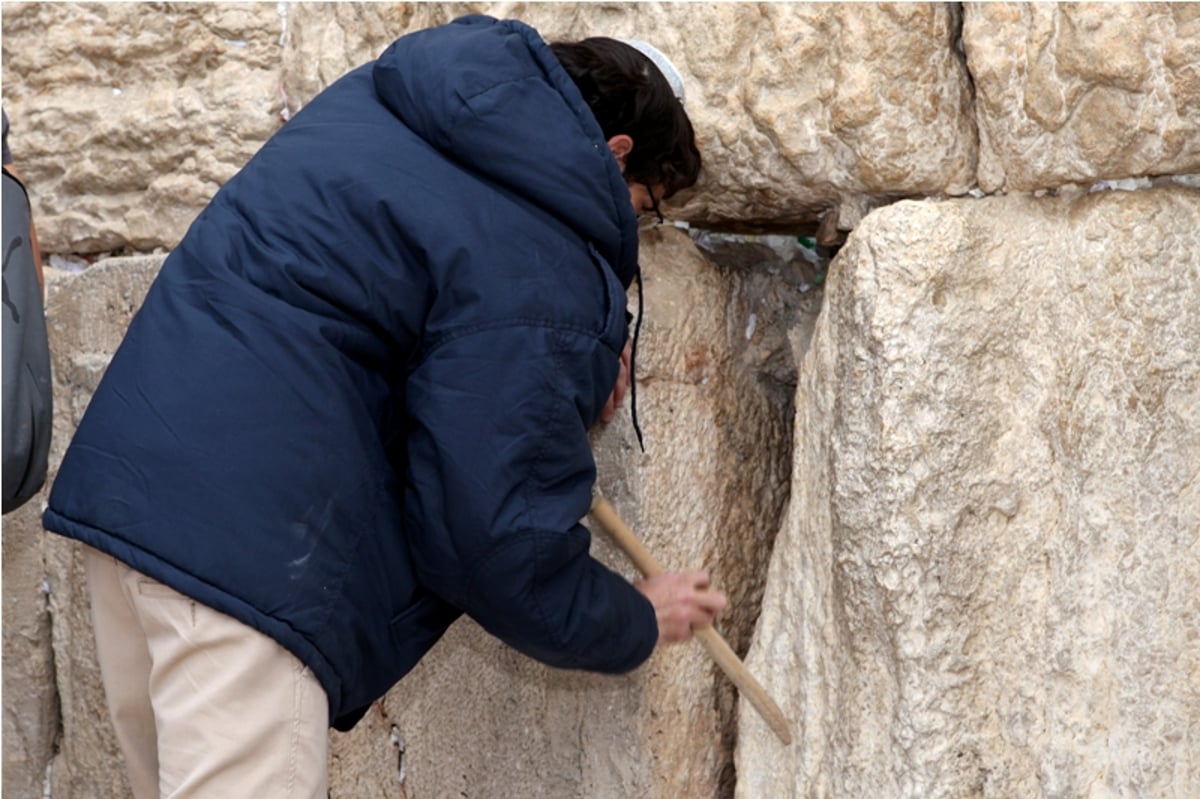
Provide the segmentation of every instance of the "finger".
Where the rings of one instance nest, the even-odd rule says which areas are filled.
[[[692,622],[693,626],[707,626],[712,624],[720,609],[707,605],[694,605],[691,610]]]
[[[627,385],[619,380],[614,388],[611,399],[612,404],[615,408],[621,406],[627,390]]]
[[[615,417],[615,408],[619,401],[615,400],[615,396],[610,396],[610,397],[602,409],[599,417],[602,422],[608,423]]]
[[[614,390],[617,400],[617,405],[619,405],[630,385],[630,374],[626,363],[623,360],[620,365],[618,378]]]
[[[692,624],[686,621],[680,621],[669,625],[669,635],[664,638],[668,643],[677,643],[684,642],[690,639],[693,633]]]
[[[695,602],[697,606],[714,615],[725,609],[728,603],[728,598],[722,591],[711,591],[697,592],[695,596]]]
[[[690,601],[686,612],[689,624],[693,627],[698,629],[712,625],[716,617],[725,606],[725,601],[723,596],[714,597],[710,595],[697,595]]]

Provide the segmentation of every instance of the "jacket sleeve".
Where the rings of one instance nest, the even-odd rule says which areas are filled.
[[[523,653],[554,666],[617,673],[635,668],[651,654],[658,635],[653,606],[629,582],[589,556],[590,532],[578,522],[589,509],[595,472],[587,431],[615,382],[618,355],[594,336],[578,331],[524,324],[472,331],[440,344],[409,377],[407,399],[409,429],[405,503],[406,529],[419,578],[427,588],[468,613],[488,631]]]

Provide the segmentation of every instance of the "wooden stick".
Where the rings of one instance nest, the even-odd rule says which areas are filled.
[[[727,643],[712,626],[694,630],[694,634],[717,664],[738,688],[781,741],[789,746],[792,742],[790,726],[781,710],[760,685]],[[646,577],[652,577],[665,571],[650,552],[620,517],[611,503],[598,495],[592,502],[591,512],[600,525]]]

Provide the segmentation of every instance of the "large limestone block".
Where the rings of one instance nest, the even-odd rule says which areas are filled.
[[[43,546],[44,535],[39,521],[45,493],[39,493],[23,506],[3,517],[3,787],[1,792],[8,797],[41,797],[48,763],[51,757],[58,724],[49,609],[47,603]]]
[[[523,19],[552,41],[599,35],[647,39],[668,54],[681,72],[706,169],[698,185],[670,209],[673,217],[714,226],[780,228],[811,223],[832,208],[844,229],[850,229],[867,209],[897,195],[964,193],[974,184],[976,142],[966,67],[955,46],[961,19],[952,4],[656,3],[515,3],[387,4],[296,4],[288,14],[291,37],[285,82],[293,111],[341,73],[378,55],[395,36],[473,12]]]
[[[5,107],[12,124],[10,144],[31,189],[43,251],[50,253],[96,253],[130,248],[145,252],[174,245],[218,188],[235,173],[281,124],[279,69],[283,20],[274,3],[5,3],[3,18],[3,78]]]
[[[980,143],[978,183],[984,191],[1018,191],[1115,178],[1200,172],[1200,3],[1047,4],[1037,3],[964,3],[963,41],[975,87]]]
[[[287,3],[287,36],[281,64],[281,74],[289,115],[297,112],[322,90],[351,70],[379,56],[399,36],[412,31],[445,23],[472,10],[467,4],[455,3],[338,2],[334,3]]]
[[[683,76],[706,169],[699,186],[677,200],[671,213],[681,219],[731,228],[809,226],[832,209],[842,229],[850,229],[867,209],[896,196],[965,192],[974,180],[976,149],[967,73],[955,46],[961,13],[952,4],[366,3],[238,3],[152,4],[9,3],[4,6],[3,79],[15,153],[29,179],[46,253],[85,253],[172,248],[205,203],[288,117],[341,74],[375,57],[397,36],[474,11],[525,19],[551,40],[601,35],[649,38],[673,57]]]
[[[62,729],[50,776],[51,796],[84,799],[107,799],[129,795],[129,789],[106,707],[97,663],[80,546],[65,538],[44,533],[44,578],[49,600],[54,655],[55,683]],[[161,264],[161,256],[107,259],[83,272],[48,280],[47,314],[52,355],[55,408],[55,424],[47,486],[52,484],[64,452],[108,363]]]
[[[787,750],[743,707],[737,757],[738,797],[1191,797],[1200,795],[1200,263],[1200,191],[1172,188],[1037,199],[1022,197],[899,203],[864,219],[833,265],[826,301],[798,386],[792,500],[772,561],[760,620],[749,659],[797,723],[798,742]]]

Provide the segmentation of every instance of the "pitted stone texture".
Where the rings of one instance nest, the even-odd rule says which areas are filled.
[[[964,3],[963,42],[975,83],[980,144],[978,184],[985,191],[1018,191],[1115,178],[1200,172],[1200,7],[1195,3],[1132,3],[1112,4]]]
[[[296,113],[320,92],[348,72],[380,56],[395,39],[406,33],[440,24],[471,11],[467,4],[340,2],[336,3],[284,3],[287,30],[281,65],[282,81],[289,114]]]
[[[117,797],[130,795],[127,781],[107,711],[97,663],[80,546],[67,539],[39,531],[43,537],[44,567],[40,573],[48,593],[54,656],[55,683],[62,730],[49,778],[52,797]],[[108,259],[77,275],[49,271],[47,283],[47,314],[54,384],[55,422],[47,486],[51,486],[70,439],[128,325],[161,264],[162,257]],[[36,773],[40,785],[46,774],[46,762],[29,765]]]
[[[30,182],[45,253],[85,253],[172,248],[217,189],[241,168],[287,117],[346,71],[376,57],[395,37],[475,11],[526,19],[551,40],[606,35],[653,39],[681,70],[706,167],[699,185],[673,203],[672,216],[704,225],[747,228],[809,225],[833,208],[843,229],[851,229],[866,210],[898,195],[963,193],[974,181],[976,149],[967,75],[955,48],[960,14],[953,5],[433,3],[179,4],[147,11],[141,4],[24,3],[4,6],[3,77],[14,152]]]
[[[795,721],[799,742],[786,750],[743,705],[737,759],[738,797],[1156,796],[1177,799],[1200,795],[1200,347],[1200,191],[1177,188],[1036,199],[1019,197],[898,204],[864,219],[833,265],[823,313],[799,379],[792,501],[773,557],[764,604],[749,660]]]
[[[608,677],[548,669],[494,640],[467,618],[456,623],[430,653],[348,734],[331,734],[330,794],[368,799],[402,796],[519,796],[537,799],[602,796],[647,795],[653,784],[643,741],[639,740],[636,718],[646,711],[646,675]]]
[[[662,649],[630,676],[610,677],[552,670],[518,655],[465,619],[347,736],[334,736],[332,794],[382,798],[395,784],[399,769],[393,735],[404,742],[405,795],[519,796],[552,799],[637,796],[652,799],[728,796],[732,792],[733,690],[697,643]],[[745,365],[756,362],[737,341],[745,324],[730,317],[738,305],[738,278],[711,263],[682,232],[669,230],[644,236],[645,319],[638,351],[638,408],[648,447],[642,455],[626,407],[612,424],[594,434],[599,489],[668,569],[709,567],[715,583],[730,593],[733,608],[720,627],[733,646],[742,649],[755,619],[771,545],[786,496],[790,411]],[[631,580],[638,575],[594,524],[593,552]]]
[[[42,795],[47,763],[52,755],[58,725],[50,617],[47,603],[44,560],[44,536],[39,519],[46,494],[44,489],[20,508],[3,516],[3,786],[2,795],[18,797],[38,797]]]
[[[728,594],[731,606],[717,627],[736,652],[744,652],[758,611],[777,520],[786,501],[791,404],[758,379],[753,350],[761,341],[745,341],[745,281],[735,270],[720,268],[699,252],[687,236],[669,229],[643,236],[644,318],[637,356],[638,417],[645,436],[646,452],[642,454],[628,426],[608,431],[620,434],[615,452],[600,444],[597,454],[601,488],[667,569],[708,568],[715,584]],[[658,652],[651,664],[660,683],[651,685],[650,714],[641,717],[642,739],[659,750],[650,762],[657,781],[654,796],[714,796],[706,769],[720,767],[719,791],[730,790],[735,701],[734,688],[697,644],[690,644],[679,656],[674,648]],[[721,730],[706,740],[714,699]],[[617,486],[628,486],[629,495],[622,495]]]
[[[962,194],[976,178],[985,190],[1018,190],[1152,174],[1188,174],[1200,171],[1200,82],[1193,67],[1200,55],[1200,23],[1195,3],[1115,6],[966,5],[963,36],[978,99],[974,112],[967,72],[957,48],[960,13],[953,4],[847,5],[803,4],[184,4],[148,13],[138,4],[6,4],[3,75],[15,152],[31,184],[46,253],[171,248],[216,189],[239,169],[287,116],[344,72],[374,57],[398,35],[473,11],[525,18],[551,39],[600,34],[653,38],[682,71],[706,166],[700,185],[675,201],[672,215],[703,225],[732,228],[808,226],[832,209],[842,230],[851,229],[866,211],[897,196]]]
[[[282,20],[275,4],[203,3],[148,7],[141,3],[6,3],[4,8],[3,75],[5,109],[11,119],[10,146],[30,189],[44,253],[88,253],[173,247],[218,188],[244,165],[281,123],[280,74]]]
[[[813,223],[824,211],[837,209],[843,230],[851,228],[867,209],[898,195],[963,193],[974,184],[976,142],[966,68],[955,48],[960,20],[953,4],[667,4],[457,3],[453,4],[384,5],[298,4],[288,13],[297,48],[289,48],[288,93],[293,109],[342,72],[367,60],[403,32],[445,22],[471,10],[527,21],[550,41],[601,35],[649,40],[670,57],[683,76],[689,111],[705,165],[700,183],[670,206],[671,216],[704,225],[777,228]],[[317,40],[327,44],[314,53]]]

